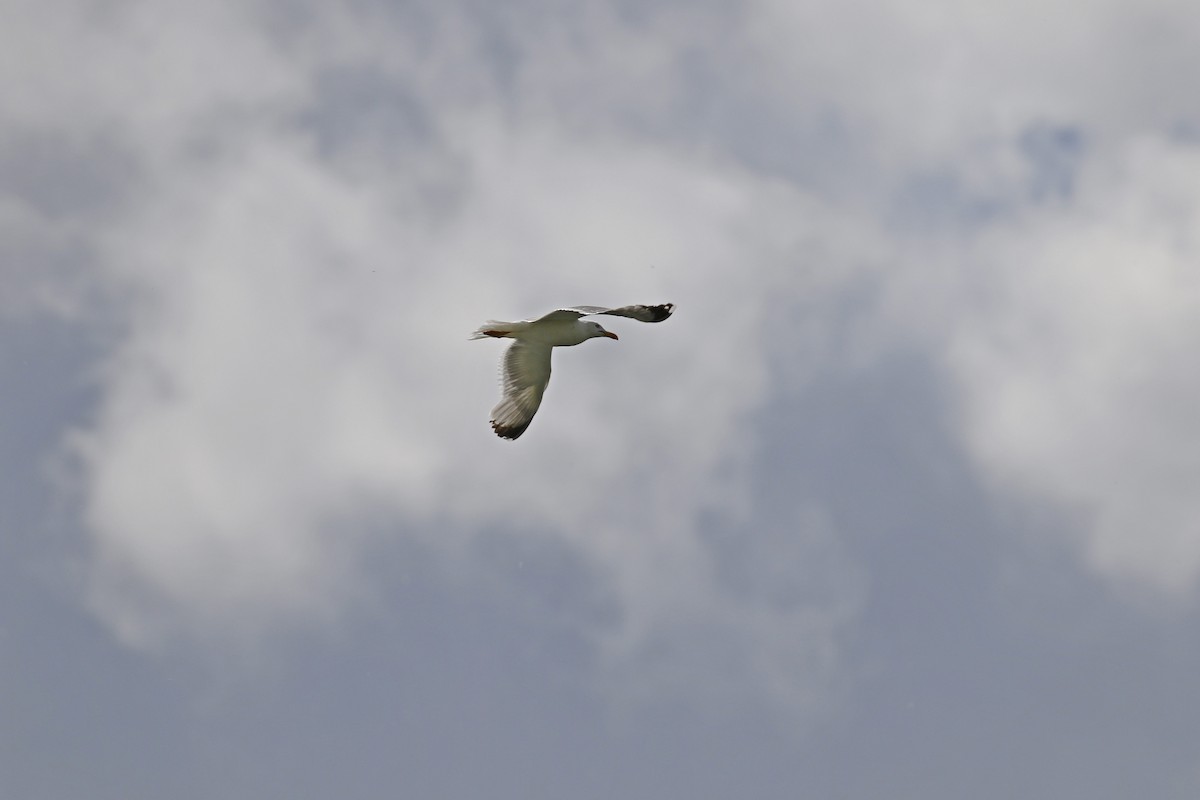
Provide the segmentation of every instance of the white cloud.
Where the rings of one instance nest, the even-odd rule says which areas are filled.
[[[640,17],[588,2],[558,15],[539,9],[483,25],[465,5],[411,10],[372,5],[209,4],[199,9],[168,4],[25,4],[4,38],[23,43],[6,82],[6,120],[27,131],[65,130],[82,142],[107,137],[136,160],[135,188],[102,218],[75,221],[68,234],[95,254],[101,281],[127,297],[128,334],[103,367],[104,406],[76,439],[85,463],[85,517],[96,555],[91,599],[100,615],[130,642],[254,632],[288,620],[335,614],[362,574],[364,508],[450,551],[485,525],[553,532],[587,557],[623,603],[622,628],[604,639],[616,673],[666,641],[662,675],[679,675],[689,648],[715,630],[742,653],[725,675],[788,683],[798,699],[835,670],[837,643],[862,589],[851,564],[828,557],[847,590],[787,608],[765,597],[733,598],[695,532],[698,515],[715,509],[748,528],[764,524],[747,500],[750,419],[775,386],[802,384],[809,364],[829,357],[836,293],[855,280],[879,298],[852,336],[853,369],[896,343],[925,349],[961,391],[964,441],[984,474],[1013,492],[1079,510],[1084,552],[1101,573],[1185,590],[1200,571],[1194,509],[1187,497],[1189,405],[1197,387],[1178,366],[1195,337],[1188,229],[1195,221],[1193,158],[1183,145],[1129,145],[1133,134],[1175,124],[1200,112],[1164,86],[1195,51],[1196,16],[1173,4],[903,4],[747,4],[738,13],[666,4]],[[494,440],[486,427],[499,348],[464,337],[484,317],[526,316],[561,302],[671,301],[681,310],[666,326],[623,326],[621,342],[564,353],[536,425],[516,446]],[[1003,201],[1003,215],[929,238],[878,223],[879,200],[932,168],[948,170],[970,196]],[[725,119],[712,137],[679,127],[675,114],[699,126],[739,108],[706,96],[740,86],[771,111],[784,159],[825,173],[832,188],[848,159],[857,165],[829,195],[743,168],[733,155],[757,134]],[[1026,207],[1030,165],[1014,142],[1045,121],[1076,126],[1089,140],[1087,179],[1074,205]],[[843,160],[830,167],[808,133],[830,117],[847,133]],[[6,201],[0,223],[53,237],[63,232],[20,204]],[[840,552],[828,523],[789,526],[818,553]],[[375,87],[346,112],[332,101],[361,87]],[[1167,28],[1171,47],[1126,32]],[[963,254],[992,268],[983,278],[953,259]],[[769,374],[768,358],[792,369]]]
[[[951,364],[964,390],[964,434],[985,472],[1021,494],[1052,503],[1072,516],[1088,563],[1101,574],[1186,597],[1195,590],[1200,573],[1200,462],[1192,445],[1200,434],[1200,380],[1190,365],[1200,341],[1200,276],[1193,267],[1200,255],[1200,181],[1200,148],[1155,138],[1133,143],[1120,161],[1088,170],[1072,206],[1027,216],[982,240],[975,254],[981,272],[975,302],[965,307],[951,350]]]
[[[801,110],[830,108],[843,117],[845,126],[876,162],[883,183],[932,167],[953,169],[958,178],[991,190],[1022,164],[1008,156],[1010,142],[1033,124],[1046,122],[1085,125],[1088,134],[1105,141],[1163,129],[1200,116],[1200,100],[1180,83],[1200,67],[1200,14],[1186,1],[1071,0],[961,3],[945,0],[913,4],[895,0],[862,0],[843,4],[775,2],[760,3],[761,13],[750,15],[745,32],[747,49],[770,61],[762,74],[772,96],[789,99],[788,107]]]
[[[48,4],[18,1],[7,16],[5,55],[5,115],[10,125],[72,133],[81,137],[100,135],[127,136],[147,159],[168,155],[160,149],[201,145],[221,128],[243,126],[257,116],[268,115],[297,100],[305,83],[256,26],[251,4],[220,3],[197,5],[184,3],[88,2]]]
[[[720,160],[600,129],[587,136],[547,106],[509,117],[504,103],[450,76],[448,64],[479,63],[461,18],[445,16],[424,53],[395,54],[383,20],[323,11],[328,38],[306,28],[283,43],[263,35],[253,17],[222,7],[179,18],[136,4],[87,28],[59,14],[38,22],[81,49],[96,66],[78,89],[56,84],[23,99],[23,124],[35,128],[80,125],[80,136],[106,131],[139,159],[138,190],[110,213],[75,232],[97,254],[98,280],[123,298],[126,335],[102,365],[103,402],[92,424],[71,437],[83,465],[85,522],[93,550],[89,602],[126,642],[150,648],[174,638],[244,641],[289,622],[331,618],[361,588],[370,517],[450,553],[485,528],[553,533],[583,555],[620,604],[620,629],[595,631],[613,675],[650,652],[664,674],[679,674],[701,640],[742,654],[730,668],[693,676],[701,693],[715,684],[785,686],[796,704],[810,703],[836,663],[837,639],[854,603],[837,594],[779,608],[770,598],[732,598],[714,573],[713,556],[695,538],[698,515],[718,509],[737,525],[763,525],[744,497],[748,422],[769,389],[767,338],[780,325],[761,310],[827,284],[840,265],[803,265],[806,253],[857,253],[864,228],[793,188]],[[465,337],[485,316],[520,317],[563,302],[669,302],[681,307],[668,325],[621,325],[622,342],[565,352],[534,428],[516,445],[495,439],[487,427],[501,348]],[[325,147],[315,130],[321,79],[341,68],[380,70],[422,117],[411,138],[394,142],[373,132]],[[821,552],[838,549],[827,527],[798,526],[795,533]],[[655,656],[654,641],[684,642]],[[699,623],[706,632],[693,642],[685,632]]]
[[[863,322],[875,352],[900,344],[942,359],[957,396],[963,441],[983,476],[1019,503],[1047,504],[1065,517],[1052,528],[1076,539],[1088,568],[1123,586],[1193,599],[1200,575],[1200,473],[1189,443],[1197,438],[1199,386],[1187,366],[1197,343],[1196,216],[1199,205],[1195,135],[1200,105],[1183,78],[1197,71],[1200,14],[1186,2],[1063,2],[986,4],[865,2],[830,8],[821,4],[767,3],[746,29],[770,56],[775,94],[828,97],[879,167],[875,190],[900,188],[903,204],[920,203],[902,190],[934,175],[957,215],[915,232],[896,223],[890,269],[878,274],[879,304]],[[1071,146],[1059,152],[1031,152],[1031,135],[1057,130]]]

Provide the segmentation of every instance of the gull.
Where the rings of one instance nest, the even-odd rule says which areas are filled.
[[[488,321],[472,334],[471,339],[493,338],[509,338],[514,340],[505,353],[501,366],[502,399],[491,412],[491,426],[497,435],[506,439],[514,440],[523,434],[530,424],[539,407],[551,374],[551,350],[559,346],[575,346],[591,338],[604,337],[616,340],[618,336],[596,322],[581,319],[586,316],[603,315],[626,317],[649,323],[662,322],[673,313],[674,303],[656,305],[630,305],[617,308],[607,308],[596,306],[577,306],[558,309],[536,319],[514,322]]]

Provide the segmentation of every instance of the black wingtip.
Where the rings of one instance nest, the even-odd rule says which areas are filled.
[[[528,422],[522,425],[514,426],[504,426],[492,420],[491,426],[494,431],[499,437],[510,440],[514,440],[520,437],[528,428],[530,423]]]
[[[660,322],[670,317],[674,310],[675,306],[672,302],[658,305],[648,307],[652,317],[651,322]]]

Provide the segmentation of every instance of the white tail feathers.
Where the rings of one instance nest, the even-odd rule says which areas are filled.
[[[492,320],[488,320],[469,336],[471,340],[486,338],[500,338],[505,337],[519,327],[520,323],[506,322]]]

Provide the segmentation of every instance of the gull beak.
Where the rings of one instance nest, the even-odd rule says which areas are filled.
[[[616,340],[620,338],[614,332],[604,331],[603,336]]]

